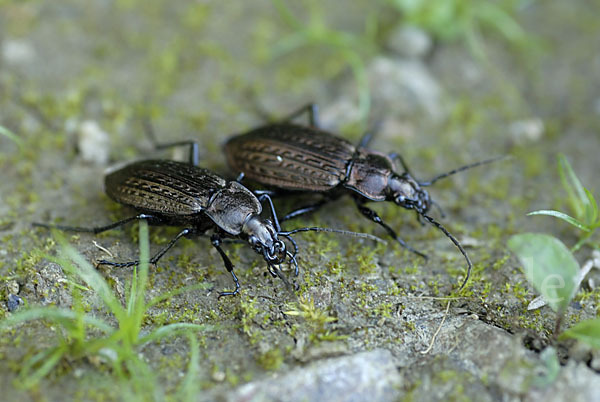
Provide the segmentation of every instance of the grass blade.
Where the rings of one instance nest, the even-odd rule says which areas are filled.
[[[78,319],[82,319],[75,311],[53,307],[37,307],[28,309],[24,311],[20,311],[0,321],[0,329],[3,329],[11,327],[20,323],[37,320],[47,320],[67,327],[73,324]],[[114,328],[104,321],[86,314],[83,317],[83,322],[106,333],[114,332]]]
[[[200,283],[186,286],[161,294],[158,296],[154,297],[151,301],[146,304],[146,308],[148,309],[158,304],[163,301],[173,297],[180,294],[191,291],[201,289],[206,289],[211,287],[213,285],[206,283]]]
[[[588,201],[586,209],[586,221],[591,225],[597,227],[600,223],[598,220],[598,205],[592,193],[586,188],[584,188]]]
[[[104,303],[120,322],[126,316],[126,312],[108,284],[100,274],[65,240],[61,233],[53,230],[53,234],[65,255],[78,266],[77,270],[69,261],[62,259],[57,259],[65,270],[71,274],[80,278],[101,297]]]
[[[23,140],[11,131],[4,127],[0,125],[0,135],[4,136],[13,141],[18,147],[21,152],[23,151],[24,147],[24,145]]]
[[[140,339],[140,343],[142,344],[187,332],[194,331],[213,331],[219,328],[218,326],[202,324],[180,323],[174,323],[156,329],[147,335]]]
[[[35,385],[55,367],[67,351],[67,345],[61,345],[56,347],[44,350],[33,356],[25,362],[22,370],[19,375],[20,385],[25,388],[30,388]],[[35,370],[30,374],[31,368],[35,366],[39,362],[43,362],[40,367]]]
[[[586,206],[589,202],[587,195],[583,186],[577,177],[566,157],[562,154],[558,155],[559,175],[563,186],[568,194],[568,200],[571,207],[577,218],[581,219],[584,217]]]
[[[192,401],[196,400],[196,395],[198,394],[199,386],[197,379],[200,370],[199,359],[199,347],[197,338],[192,334],[188,334],[188,338],[190,345],[190,359],[186,375],[182,381],[179,389],[177,393],[177,400],[186,401]]]
[[[579,220],[559,211],[551,210],[537,210],[539,211],[534,211],[527,214],[528,216],[537,215],[543,215],[552,216],[561,219],[574,226],[589,233],[592,229],[581,222]]]

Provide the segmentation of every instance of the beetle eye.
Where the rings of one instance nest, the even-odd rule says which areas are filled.
[[[251,246],[255,247],[258,243],[258,238],[255,236],[251,236],[248,238],[248,242],[249,242]]]

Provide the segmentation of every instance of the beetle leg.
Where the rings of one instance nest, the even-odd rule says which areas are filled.
[[[288,220],[317,210],[332,200],[330,198],[326,198],[318,202],[302,207],[291,212],[286,215],[280,219],[280,223]]]
[[[357,207],[362,214],[369,219],[383,227],[394,240],[395,240],[402,246],[408,250],[420,256],[426,260],[429,258],[426,255],[414,249],[397,236],[394,230],[389,226],[380,218],[376,212],[364,206],[357,203]]]
[[[318,111],[318,106],[314,103],[310,103],[303,106],[299,109],[295,111],[280,121],[286,122],[290,121],[306,113],[308,114],[308,119],[309,125],[313,127],[320,128],[320,125]]]
[[[144,118],[143,121],[144,129],[147,135],[150,139],[154,146],[155,150],[161,150],[173,147],[180,146],[189,146],[189,163],[194,166],[199,166],[199,150],[197,142],[193,140],[185,140],[167,143],[160,143],[157,141],[155,133],[152,125],[149,118]]]
[[[423,220],[422,216],[416,211],[415,210],[416,214],[417,220],[421,225],[421,226],[425,226],[425,222]]]
[[[230,259],[222,249],[221,246],[222,241],[219,235],[215,234],[211,236],[211,242],[213,246],[219,253],[227,270],[232,276],[236,288],[232,291],[219,292],[219,298],[224,296],[235,295],[239,293],[240,285],[239,281],[233,270],[234,266]]]
[[[280,224],[272,201],[268,193],[263,193],[258,196],[259,203],[260,202],[264,200],[266,200],[269,204],[274,225],[277,232],[280,232],[281,230]]]
[[[373,127],[363,134],[363,136],[360,141],[356,149],[367,148],[369,144],[371,141],[379,131],[381,127],[382,123],[380,120],[375,123]]]
[[[149,263],[154,265],[167,251],[171,249],[180,238],[190,234],[194,233],[194,229],[187,228],[183,230],[170,241],[169,244],[162,249],[151,258],[150,257]],[[96,265],[107,265],[120,268],[127,267],[135,266],[139,265],[140,261],[136,260],[128,262],[121,263],[113,262],[105,260],[99,260]]]
[[[57,229],[65,231],[78,232],[85,232],[89,233],[98,234],[118,227],[128,223],[134,220],[139,220],[144,219],[148,220],[148,222],[153,224],[160,223],[160,219],[154,216],[146,214],[140,214],[135,216],[124,219],[104,226],[88,228],[82,227],[67,226],[61,225],[54,225],[42,223],[32,223],[32,226],[37,227],[42,227],[50,229]]]
[[[404,172],[412,175],[409,168],[408,167],[402,156],[398,153],[396,152],[394,152],[387,155],[393,160],[398,160],[404,170]]]

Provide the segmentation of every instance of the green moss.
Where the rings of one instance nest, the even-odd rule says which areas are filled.
[[[278,370],[282,363],[284,359],[283,354],[279,348],[273,348],[257,356],[257,363],[264,369],[268,371],[274,371]]]
[[[248,336],[251,344],[255,344],[262,339],[262,335],[256,330],[253,319],[260,313],[259,304],[256,298],[253,298],[248,296],[242,295],[239,304],[242,315],[241,318],[242,329],[244,333]]]

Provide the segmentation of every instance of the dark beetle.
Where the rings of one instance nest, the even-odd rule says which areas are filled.
[[[276,189],[269,194],[277,194],[277,190],[322,193],[326,197],[319,202],[298,209],[285,216],[281,221],[312,211],[350,191],[359,210],[364,216],[385,228],[389,235],[404,247],[425,258],[425,255],[409,247],[375,212],[364,205],[368,201],[390,201],[404,208],[416,211],[418,218],[423,218],[441,230],[459,249],[469,264],[463,287],[469,277],[472,264],[468,256],[458,241],[439,223],[427,214],[433,202],[424,187],[431,185],[440,179],[469,168],[493,161],[489,160],[458,168],[425,182],[415,180],[399,154],[388,155],[366,149],[372,135],[365,135],[358,146],[318,128],[315,105],[307,105],[280,123],[270,124],[231,138],[224,147],[228,163],[231,169],[258,183]],[[305,112],[309,114],[310,127],[287,122]],[[402,174],[397,173],[394,159],[398,159],[404,170]]]
[[[107,175],[105,179],[105,189],[108,196],[117,202],[132,207],[141,212],[137,215],[102,227],[90,228],[63,226],[52,226],[38,223],[33,225],[72,231],[99,233],[115,228],[134,220],[145,219],[151,224],[181,226],[186,227],[161,250],[150,259],[150,263],[155,264],[180,238],[203,234],[210,229],[215,230],[210,240],[220,255],[227,270],[231,273],[235,286],[235,291],[220,292],[220,296],[237,294],[240,288],[240,284],[233,270],[234,266],[221,247],[222,239],[231,238],[247,241],[256,252],[262,255],[267,264],[270,273],[285,280],[276,265],[286,262],[295,264],[297,276],[298,270],[296,259],[297,245],[290,235],[297,232],[308,231],[321,231],[338,232],[379,240],[372,236],[326,228],[301,228],[286,232],[281,231],[273,205],[268,195],[264,194],[258,197],[237,181],[227,181],[209,170],[191,164],[167,160],[146,160],[129,164]],[[262,211],[261,200],[267,200],[270,206],[273,221],[259,217]],[[122,267],[137,265],[139,261],[118,263],[102,260],[98,264]],[[286,244],[279,237],[288,239],[294,247],[294,252],[286,251]]]

